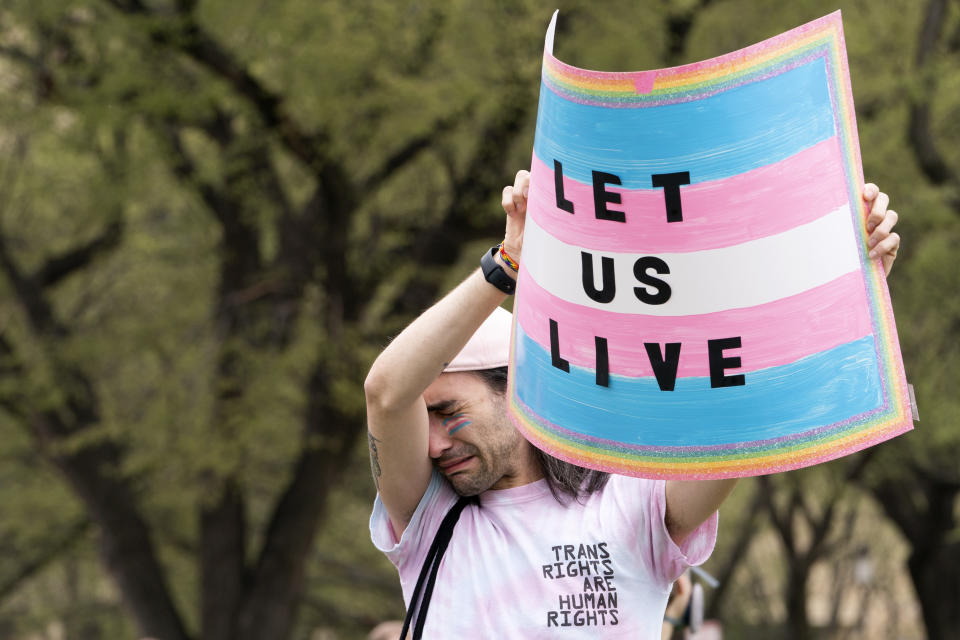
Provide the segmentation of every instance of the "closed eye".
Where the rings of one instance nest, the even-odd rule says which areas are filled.
[[[457,402],[454,400],[447,400],[427,406],[427,411],[436,415],[442,418],[454,415],[457,411]]]

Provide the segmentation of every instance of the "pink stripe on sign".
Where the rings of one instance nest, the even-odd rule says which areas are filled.
[[[646,95],[652,92],[657,73],[656,71],[652,71],[648,72],[640,72],[633,75],[633,79],[635,90],[638,95]]]
[[[742,373],[795,362],[804,357],[862,338],[872,332],[863,283],[859,272],[851,272],[815,289],[758,306],[690,316],[672,317],[616,313],[579,306],[553,296],[542,288],[521,268],[516,307],[519,322],[526,334],[550,351],[550,319],[558,323],[560,355],[572,365],[596,369],[595,336],[607,338],[610,373],[633,377],[652,376],[653,372],[643,342],[658,342],[662,355],[668,342],[681,342],[678,377],[709,376],[707,341],[738,336],[742,337],[742,347],[726,355],[741,357],[742,367],[730,372]]]
[[[592,186],[564,177],[564,198],[573,203],[575,214],[556,208],[555,176],[551,159],[549,166],[534,154],[531,169],[530,213],[541,226],[561,241],[592,250],[630,252],[684,252],[725,247],[783,232],[817,219],[847,203],[847,192],[843,174],[834,167],[844,166],[838,139],[833,137],[777,163],[758,168],[727,179],[697,183],[696,175],[691,176],[692,184],[680,187],[683,221],[667,223],[663,188],[630,190],[607,185],[607,191],[621,193],[622,204],[608,204],[608,209],[625,212],[625,223],[596,219]]]

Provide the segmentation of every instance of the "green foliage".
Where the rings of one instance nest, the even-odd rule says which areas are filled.
[[[385,341],[438,293],[459,281],[502,225],[496,188],[473,195],[470,185],[507,184],[530,157],[543,32],[557,2],[314,2],[307,0],[199,3],[193,17],[253,79],[282,100],[283,112],[319,141],[329,162],[344,168],[354,201],[344,222],[344,262],[360,312],[343,322],[343,299],[327,280],[337,265],[316,259],[296,304],[251,317],[251,331],[230,333],[219,321],[226,237],[203,189],[210,187],[234,198],[231,214],[257,232],[250,254],[266,266],[240,292],[253,302],[290,282],[279,224],[288,211],[304,211],[320,187],[317,167],[307,164],[230,80],[189,56],[174,2],[146,2],[156,15],[125,14],[107,0],[8,0],[0,12],[0,235],[16,263],[27,274],[123,221],[120,243],[51,288],[50,305],[70,335],[54,338],[35,333],[8,277],[0,279],[0,336],[16,346],[16,358],[0,356],[0,396],[61,413],[77,384],[68,374],[79,369],[94,383],[99,413],[96,423],[61,440],[44,442],[17,413],[0,410],[0,581],[86,516],[85,507],[50,463],[51,457],[108,442],[124,451],[115,474],[132,488],[158,549],[174,597],[190,631],[200,628],[199,512],[217,499],[218,479],[237,478],[246,496],[248,562],[254,563],[279,495],[292,479],[297,458],[309,447],[333,446],[329,431],[305,435],[304,420],[317,400],[362,433],[362,375]],[[921,74],[914,63],[923,7],[907,0],[851,1],[842,3],[866,177],[891,194],[905,248],[889,281],[908,377],[916,386],[922,420],[915,431],[883,447],[870,473],[908,477],[915,466],[957,476],[960,369],[960,275],[950,253],[960,240],[957,184],[932,185],[911,153],[907,136],[911,100],[930,93],[928,75],[936,80],[930,126],[949,164],[960,167],[957,46],[944,43]],[[743,0],[648,2],[570,0],[561,4],[556,54],[571,65],[612,70],[646,69],[696,60],[737,49],[834,10],[835,4]],[[375,620],[403,613],[392,568],[367,542],[366,521],[373,494],[362,445],[326,492],[328,515],[312,550],[296,638],[330,626],[346,637],[359,637]],[[133,633],[105,570],[96,565],[97,534],[92,526],[0,603],[0,636],[17,637],[82,608],[93,637],[126,637]],[[467,229],[446,255],[417,263],[413,253],[434,228]],[[528,107],[495,155],[475,165],[486,140],[505,127],[512,103]],[[431,142],[375,185],[366,184],[397,151],[422,135]],[[666,26],[690,21],[681,51]],[[830,486],[838,470],[810,473],[811,486]],[[171,129],[194,165],[185,178]],[[957,33],[960,13],[954,3],[945,19],[947,33]],[[217,118],[229,120],[232,137],[227,143],[216,136]],[[329,380],[318,393],[308,386],[318,370]],[[287,342],[269,339],[290,318]],[[225,358],[231,361],[230,376],[217,369]],[[84,587],[71,592],[72,570]]]

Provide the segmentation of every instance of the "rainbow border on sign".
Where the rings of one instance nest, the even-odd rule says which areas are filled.
[[[711,446],[681,447],[654,447],[628,444],[586,436],[545,421],[518,398],[511,375],[508,384],[508,414],[515,426],[535,445],[555,457],[586,467],[634,476],[692,480],[761,475],[809,466],[851,454],[912,429],[911,405],[889,293],[879,260],[871,261],[867,256],[865,224],[857,224],[860,258],[867,294],[885,401],[879,409],[836,423],[782,438]],[[860,197],[863,172],[840,10],[743,50],[697,63],[655,71],[619,73],[583,70],[563,63],[552,56],[552,29],[549,33],[543,59],[542,79],[544,87],[573,102],[617,108],[626,108],[691,101],[780,74],[816,58],[825,59],[830,92],[843,155],[848,195],[853,214],[864,220],[869,213]],[[513,341],[517,334],[515,312]],[[511,369],[515,352],[511,344]]]

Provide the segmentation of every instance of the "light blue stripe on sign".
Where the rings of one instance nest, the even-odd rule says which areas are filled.
[[[543,419],[577,433],[630,444],[661,446],[704,446],[778,438],[841,422],[882,406],[883,395],[872,335],[810,356],[790,364],[746,373],[745,386],[711,388],[709,377],[677,378],[675,391],[661,391],[654,378],[631,378],[611,374],[609,387],[596,386],[594,370],[571,365],[569,374],[552,366],[550,352],[527,336],[516,324],[516,388],[520,399]],[[736,349],[724,353],[727,357],[738,355]],[[729,370],[727,375],[735,375],[738,370]]]
[[[653,189],[650,175],[688,171],[692,183],[721,179],[775,163],[834,135],[834,116],[823,58],[818,58],[778,76],[740,86],[699,100],[645,107],[616,108],[579,104],[561,97],[542,84],[534,152],[550,168],[555,160],[562,162],[564,176],[592,185],[592,170],[616,174],[626,189]]]

